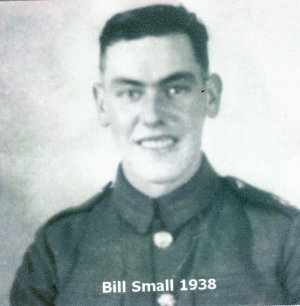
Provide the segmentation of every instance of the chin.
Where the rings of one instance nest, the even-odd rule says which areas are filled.
[[[197,161],[200,155],[198,149],[195,151],[195,147],[187,146],[187,148],[179,150],[179,148],[167,154],[159,154],[151,152],[136,150],[129,151],[126,155],[129,158],[123,159],[123,164],[128,171],[135,182],[144,182],[144,184],[163,184],[174,183],[177,185],[185,181],[196,172],[199,165]]]
[[[165,162],[145,163],[145,162],[140,164],[140,166],[135,169],[139,171],[139,176],[140,176],[142,180],[147,181],[153,183],[166,183],[176,181],[183,173],[183,171],[177,167],[176,168],[176,163],[166,162]]]

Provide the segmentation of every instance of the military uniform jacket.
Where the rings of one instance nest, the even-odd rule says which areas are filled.
[[[161,293],[170,292],[176,300],[176,306],[215,304],[293,304],[300,303],[300,240],[299,213],[297,209],[283,204],[273,196],[233,178],[218,176],[204,157],[200,169],[190,181],[173,192],[157,199],[152,199],[139,192],[128,183],[120,166],[114,186],[107,188],[82,206],[62,212],[53,218],[37,232],[35,241],[29,248],[17,273],[11,292],[11,305],[22,305],[156,305]],[[166,284],[166,280],[172,280],[174,288],[153,287],[149,292],[132,292],[132,282]],[[103,282],[112,282],[124,281],[126,285],[126,292],[103,292]],[[159,247],[154,243],[153,238],[156,233],[162,231],[169,234],[172,239],[165,248]]]

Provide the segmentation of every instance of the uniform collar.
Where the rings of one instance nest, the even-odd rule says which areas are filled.
[[[151,226],[154,215],[154,202],[159,206],[160,212],[160,216],[167,230],[173,232],[193,217],[197,216],[207,208],[217,194],[221,186],[219,177],[212,168],[204,154],[203,155],[201,165],[195,175],[185,184],[168,194],[158,198],[152,198],[145,195],[132,186],[126,178],[120,165],[118,169],[116,181],[113,192],[113,204],[121,217],[128,223],[132,225],[139,233],[146,233]]]

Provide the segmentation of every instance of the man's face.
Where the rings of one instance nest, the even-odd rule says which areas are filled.
[[[134,185],[145,184],[167,184],[178,181],[188,179],[195,173],[200,163],[200,156],[201,138],[204,120],[207,114],[212,115],[212,107],[217,110],[217,106],[208,104],[207,83],[203,76],[205,75],[195,57],[191,43],[187,35],[183,34],[172,34],[157,37],[149,36],[140,39],[117,42],[108,48],[105,55],[104,70],[102,77],[101,94],[97,95],[101,116],[105,117],[105,122],[110,125],[118,146],[121,151],[123,168],[127,177]]]

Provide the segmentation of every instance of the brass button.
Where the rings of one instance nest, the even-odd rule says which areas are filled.
[[[236,179],[236,184],[239,189],[241,189],[245,187],[245,183],[242,181],[238,179]]]
[[[160,295],[157,301],[160,306],[174,306],[176,304],[176,300],[173,294],[167,293],[163,293],[165,294]]]
[[[153,237],[154,242],[157,247],[160,248],[164,249],[168,247],[172,244],[173,240],[173,236],[168,232],[164,231],[160,231],[160,232],[155,233]]]

